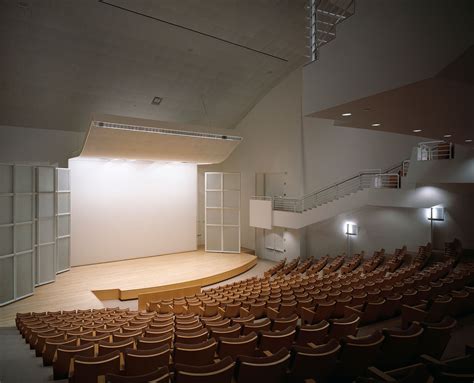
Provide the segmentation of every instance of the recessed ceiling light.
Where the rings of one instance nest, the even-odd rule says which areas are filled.
[[[344,117],[347,117],[352,115],[352,113],[342,113],[343,118]]]
[[[156,105],[160,105],[161,101],[162,103],[163,98],[161,97],[155,96],[152,101],[151,104]]]
[[[374,127],[378,127],[381,126],[381,123],[374,123],[370,126]]]
[[[471,143],[472,141],[472,139],[466,139],[465,142],[467,143]]]
[[[414,133],[418,133],[422,131],[421,129],[414,129],[413,131]]]
[[[449,138],[453,136],[450,134],[446,134],[442,137],[447,138]]]

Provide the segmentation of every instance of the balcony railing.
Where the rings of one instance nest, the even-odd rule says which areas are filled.
[[[454,146],[452,142],[440,141],[430,141],[428,142],[422,142],[418,144],[417,151],[417,160],[420,161],[438,160],[449,159],[454,159]]]

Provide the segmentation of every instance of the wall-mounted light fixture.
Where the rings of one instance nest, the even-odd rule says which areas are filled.
[[[445,220],[445,216],[444,207],[440,206],[434,206],[428,209],[427,210],[427,218],[430,222],[430,241],[433,245],[434,241],[434,224],[436,221],[441,222]]]
[[[356,236],[358,233],[358,225],[352,222],[345,222],[344,227],[345,232],[347,239],[347,252],[348,256],[351,256],[351,238],[352,236]]]
[[[439,207],[435,206],[437,207],[432,207],[428,209],[428,220],[433,221],[443,221],[445,220],[444,211],[444,207]]]

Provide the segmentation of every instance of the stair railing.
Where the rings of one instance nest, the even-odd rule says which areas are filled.
[[[403,162],[382,171],[381,169],[371,169],[362,171],[356,175],[335,183],[299,198],[291,198],[280,196],[269,197],[261,196],[252,197],[252,199],[261,200],[272,200],[272,204],[273,210],[301,213],[307,210],[312,209],[364,189],[371,188],[400,188],[400,176],[401,172],[396,171],[397,169],[403,171]]]

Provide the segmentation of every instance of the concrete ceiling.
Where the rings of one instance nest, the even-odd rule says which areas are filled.
[[[233,128],[257,102],[264,95],[285,76],[306,61],[305,18],[304,0],[162,0],[158,1],[144,0],[0,0],[0,125],[79,131],[87,131],[92,113],[103,113],[208,126],[215,128]],[[150,104],[155,95],[164,98],[159,106]],[[184,26],[188,29],[158,21],[157,19]],[[205,34],[216,36],[220,41]]]
[[[333,125],[376,130],[448,140],[465,145],[466,140],[474,140],[474,46],[471,46],[468,50],[434,77],[343,104],[314,113],[309,116],[335,120]],[[342,113],[351,113],[351,116],[343,117]],[[422,130],[415,134],[414,130]],[[373,127],[372,124],[381,124]],[[443,137],[448,134],[452,137]]]

